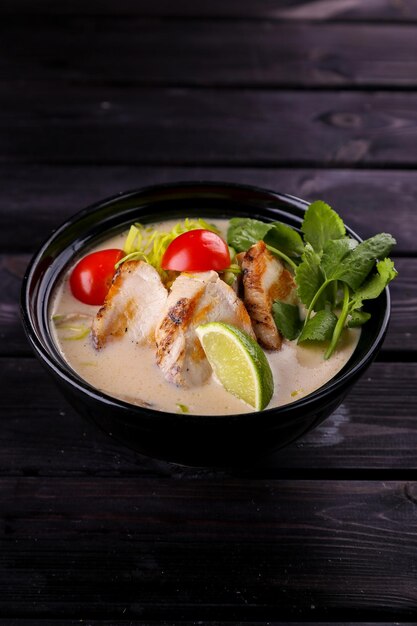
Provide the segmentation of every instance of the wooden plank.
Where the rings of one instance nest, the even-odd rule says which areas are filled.
[[[391,285],[392,305],[392,317],[390,327],[383,347],[384,353],[400,352],[404,355],[417,352],[417,259],[401,258],[395,260],[399,276]],[[30,350],[22,329],[19,313],[19,302],[21,281],[30,258],[28,255],[0,255],[0,276],[2,287],[0,294],[0,355],[30,355]]]
[[[115,626],[114,621],[104,620],[89,620],[87,621],[59,619],[32,619],[8,619],[7,621],[0,619],[0,626],[80,626],[81,623],[84,626]],[[117,626],[166,626],[167,622],[151,621],[123,620],[117,619]],[[197,626],[230,626],[230,622],[199,620]],[[328,622],[291,622],[291,626],[327,626]],[[195,621],[191,621],[176,620],[175,626],[195,626]],[[392,626],[392,622],[367,622],[366,626]],[[333,622],[333,626],[357,626],[358,622]],[[245,626],[264,626],[264,622],[244,621]],[[287,626],[286,622],[275,621],[268,622],[268,626]],[[395,622],[400,626],[403,622]],[[409,626],[411,622],[405,622]]]
[[[82,0],[71,0],[71,2],[54,2],[54,0],[37,0],[36,5],[30,0],[3,0],[1,10],[3,15],[12,14],[16,15],[27,14],[116,16],[122,15],[151,16],[162,18],[182,17],[191,18],[263,19],[272,20],[350,20],[355,21],[368,20],[393,22],[400,21],[417,20],[417,7],[413,0],[400,1],[392,0],[343,0],[283,0],[278,1],[274,0],[241,0],[237,3],[233,0],[203,0],[197,3],[192,0],[178,0],[174,3],[170,0],[155,0],[151,3],[134,0],[120,0],[116,3],[112,0],[90,0],[87,4]]]
[[[34,359],[2,359],[2,391],[0,446],[0,476],[22,476],[124,475],[201,477],[214,474],[211,470],[188,469],[149,459],[130,451],[116,443],[79,417],[64,400],[47,375]],[[417,444],[416,412],[417,400],[417,363],[374,363],[356,385],[339,409],[326,422],[296,443],[264,460],[254,471],[265,470],[267,476],[275,476],[286,470],[289,476],[298,475],[311,476],[312,471],[324,470],[326,478],[342,470],[363,470],[360,477],[366,476],[366,470],[398,470],[411,471],[417,468],[416,448]],[[249,466],[246,475],[251,475],[252,470]]]
[[[104,620],[83,620],[77,619],[73,620],[61,619],[12,619],[4,620],[0,619],[0,626],[81,626],[115,626],[114,621]],[[122,620],[118,619],[117,626],[168,626],[166,621],[153,621]],[[230,626],[230,622],[199,620],[197,626]],[[291,621],[291,626],[327,626],[328,622],[305,622],[295,622]],[[196,626],[196,621],[191,621],[176,620],[175,626]],[[264,626],[264,622],[258,622],[244,620],[244,626]],[[333,626],[355,626],[358,622],[333,622]],[[392,622],[380,622],[376,623],[368,622],[366,626],[392,626]],[[267,626],[287,626],[287,623],[280,621],[270,621]],[[406,626],[411,626],[409,621]],[[401,622],[395,622],[400,626]]]
[[[178,22],[119,18],[103,21],[97,29],[97,17],[56,18],[51,22],[43,17],[11,18],[0,21],[0,36],[3,46],[9,53],[0,59],[0,77],[7,81],[46,80],[66,84],[72,81],[145,85],[200,86],[308,87],[381,87],[415,87],[417,83],[417,25],[404,26],[355,24],[323,24],[250,22],[187,21],[178,28]]]
[[[1,479],[0,484],[1,507],[3,514],[0,560],[2,572],[0,609],[3,617],[14,616],[18,607],[19,617],[46,617],[52,613],[74,618],[88,614],[91,618],[180,619],[260,620],[289,619],[404,619],[414,617],[417,606],[416,569],[417,533],[417,484],[402,482],[375,482],[230,480],[182,481],[136,479]]]
[[[0,162],[102,164],[229,165],[272,166],[289,164],[303,166],[329,165],[338,167],[352,165],[411,167],[415,166],[415,148],[417,140],[417,93],[374,93],[318,92],[310,93],[283,91],[156,89],[125,89],[118,87],[72,86],[58,89],[55,84],[36,83],[31,85],[0,85],[0,105],[3,111],[0,121],[0,129],[3,139],[0,152]]]
[[[22,252],[35,251],[52,230],[76,212],[88,205],[121,192],[152,184],[189,180],[216,180],[249,184],[292,194],[310,201],[322,199],[331,204],[349,225],[364,238],[371,236],[381,229],[394,234],[397,240],[396,251],[404,255],[416,254],[417,213],[415,209],[417,201],[416,174],[412,171],[384,170],[342,170],[300,169],[172,167],[122,166],[16,166],[0,165],[0,178],[2,186],[2,202],[0,208],[0,246],[3,252]]]
[[[85,620],[76,619],[72,620],[62,619],[35,619],[16,619],[12,618],[5,620],[0,619],[0,626],[81,626],[114,626],[114,620],[93,619]],[[156,620],[148,621],[127,619],[129,620],[117,619],[117,626],[167,626],[167,620]],[[198,620],[198,626],[230,626],[230,621],[208,620]],[[291,626],[327,626],[329,622],[305,621],[299,622],[291,621]],[[238,622],[239,626],[264,626],[265,622],[246,620]],[[175,621],[175,626],[195,626],[196,621],[186,621],[181,619]],[[357,626],[358,622],[341,622],[332,620],[333,626]],[[392,622],[373,622],[367,621],[365,626],[392,626]],[[288,626],[288,622],[276,621],[268,621],[268,626]],[[399,621],[394,622],[399,626],[414,626],[415,623]]]

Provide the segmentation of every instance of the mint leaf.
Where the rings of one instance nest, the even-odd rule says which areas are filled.
[[[338,269],[341,262],[353,249],[357,247],[358,243],[357,241],[349,237],[341,237],[343,238],[328,241],[324,248],[321,263],[322,268],[324,273],[327,278],[332,279],[334,272]]]
[[[319,253],[323,250],[328,241],[345,237],[346,231],[343,221],[335,211],[327,204],[321,201],[314,201],[308,208],[305,214],[301,229],[304,234],[304,238],[306,242],[310,243],[314,250]]]
[[[336,315],[331,311],[325,310],[321,310],[305,324],[303,329],[298,339],[298,343],[308,340],[317,341],[322,341],[331,339],[338,319]]]
[[[304,249],[304,253],[302,257],[302,261],[296,270],[295,279],[297,286],[297,293],[302,303],[308,308],[310,305],[315,295],[325,280],[320,265],[320,256],[315,252],[310,244],[307,244]]]
[[[266,234],[264,239],[266,243],[280,250],[289,256],[301,256],[304,250],[303,240],[298,232],[289,226],[280,222],[274,222],[271,229]]]
[[[298,306],[289,304],[279,301],[275,301],[272,306],[272,312],[276,326],[284,337],[289,340],[294,340],[299,334],[303,323],[300,318]]]
[[[358,245],[349,255],[345,257],[339,267],[333,271],[332,278],[341,280],[346,283],[355,291],[360,287],[372,269],[377,259],[383,259],[388,256],[396,241],[390,234],[380,233],[371,238],[366,240]]]
[[[389,282],[397,276],[393,261],[389,258],[386,258],[376,264],[377,273],[367,280],[353,295],[350,302],[350,311],[358,309],[362,306],[363,300],[367,300],[377,298],[382,292]]]
[[[232,218],[230,221],[227,236],[227,243],[231,246],[238,252],[246,251],[253,245],[259,241],[264,239],[266,235],[273,227],[273,225],[249,218]]]
[[[371,317],[371,314],[363,311],[353,311],[347,325],[349,328],[353,328],[358,327],[362,325],[368,321]]]

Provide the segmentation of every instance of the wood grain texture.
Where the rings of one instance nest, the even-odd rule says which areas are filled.
[[[417,87],[417,25],[322,24],[253,22],[237,22],[209,20],[185,21],[179,29],[178,22],[114,17],[97,24],[97,17],[54,18],[53,23],[40,16],[23,20],[19,17],[4,19],[0,22],[0,41],[7,53],[0,58],[0,76],[2,81],[46,80],[61,84],[88,82],[146,85],[197,86],[310,87]]]
[[[417,9],[414,0],[334,0],[275,0],[241,0],[237,3],[233,0],[202,0],[197,3],[193,0],[178,0],[174,3],[170,0],[155,0],[151,2],[139,2],[135,0],[120,0],[116,3],[112,0],[91,0],[87,3],[82,0],[72,0],[68,2],[54,2],[54,0],[37,0],[36,4],[30,0],[3,0],[0,11],[4,14],[25,15],[32,14],[55,15],[72,15],[119,16],[120,14],[138,16],[202,18],[207,18],[287,20],[346,20],[351,21],[371,20],[392,22],[410,20],[417,20]]]
[[[0,476],[123,476],[127,475],[196,478],[214,474],[211,470],[188,469],[146,458],[119,445],[86,422],[71,409],[36,360],[19,358],[2,361],[2,392],[0,444]],[[346,469],[364,470],[417,470],[417,432],[416,428],[417,384],[417,363],[374,363],[356,385],[339,409],[319,427],[294,444],[267,458],[256,468],[249,468],[245,476],[265,472],[265,476],[279,476],[284,469],[289,476],[310,475],[311,470],[328,470],[330,478],[333,472]],[[25,390],[22,394],[22,380]]]
[[[401,482],[275,481],[207,480],[203,483],[135,478],[113,479],[4,479],[0,480],[2,522],[0,566],[5,574],[0,609],[3,616],[15,616],[18,605],[20,616],[42,617],[54,612],[72,619],[86,614],[93,618],[190,619],[330,619],[343,610],[346,619],[412,618],[417,608],[416,568],[417,538],[416,484]]]
[[[104,620],[78,619],[74,620],[60,619],[13,619],[2,620],[0,617],[0,626],[81,626],[115,626],[114,621]],[[167,626],[167,621],[155,621],[131,620],[117,619],[117,626]],[[206,620],[198,620],[198,626],[230,626],[230,622]],[[301,622],[296,622],[292,621],[290,626],[327,626],[328,622],[309,622],[305,621]],[[176,620],[175,626],[196,626],[196,621],[191,621]],[[333,626],[354,626],[358,622],[338,622],[332,621]],[[367,626],[392,626],[392,623],[384,622],[367,622]],[[258,622],[244,620],[245,626],[265,626],[264,622]],[[269,621],[267,626],[287,626],[287,623],[280,621]],[[406,622],[410,626],[410,622]]]
[[[3,252],[34,252],[49,235],[51,231],[72,215],[86,206],[120,192],[140,188],[146,185],[187,180],[216,180],[250,184],[294,195],[309,200],[322,199],[331,204],[340,214],[346,223],[365,239],[381,230],[391,232],[397,239],[396,253],[414,255],[417,251],[416,237],[417,227],[417,185],[415,172],[392,170],[349,170],[241,168],[114,166],[16,166],[2,165],[0,167],[0,178],[2,186],[2,202],[0,208],[0,247]]]
[[[114,620],[92,619],[76,619],[72,620],[60,619],[38,619],[10,619],[4,620],[0,619],[0,626],[105,626],[115,626]],[[131,620],[117,619],[117,626],[166,626],[173,623],[165,620]],[[230,621],[209,620],[198,620],[198,626],[230,626]],[[297,622],[291,621],[291,626],[327,626],[328,622]],[[244,621],[234,622],[240,626],[264,626],[265,622],[244,620]],[[175,626],[196,626],[196,621],[182,620],[175,620]],[[358,622],[338,622],[332,621],[333,626],[355,626]],[[366,626],[392,626],[392,623],[382,622],[367,622]],[[275,621],[268,621],[268,626],[287,626],[288,622]],[[402,622],[395,622],[400,626]],[[410,622],[407,622],[407,626],[410,626]]]
[[[0,617],[0,626],[81,626],[115,626],[114,620],[77,619],[73,620],[69,619],[12,619],[2,620]],[[137,620],[131,620],[117,619],[117,626],[167,626],[168,622],[161,622]],[[198,626],[231,626],[229,621],[198,620]],[[327,626],[328,622],[306,622],[308,621],[297,622],[291,621],[291,626]],[[175,620],[175,626],[196,626],[196,621]],[[392,626],[392,622],[367,622],[365,626]],[[332,621],[333,626],[353,626],[358,624],[358,622],[338,622]],[[265,626],[265,622],[257,622],[244,620],[244,626]],[[269,621],[267,626],[287,626],[287,622],[277,621]],[[395,622],[400,626],[404,622]],[[410,621],[405,623],[409,625]]]
[[[37,83],[30,86],[0,84],[0,106],[3,112],[0,122],[0,132],[3,138],[0,150],[0,162],[104,164],[248,165],[274,166],[279,164],[337,166],[355,165],[414,166],[417,135],[417,93],[369,93],[323,92],[311,93],[284,91],[157,89],[125,89],[121,87],[69,86],[58,90],[54,84]]]

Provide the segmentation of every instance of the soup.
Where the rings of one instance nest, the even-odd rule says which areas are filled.
[[[168,381],[156,362],[155,347],[149,343],[139,345],[131,340],[126,340],[123,336],[107,342],[103,349],[97,350],[88,331],[89,320],[93,319],[101,307],[82,303],[74,297],[69,284],[70,269],[57,287],[52,300],[50,312],[52,333],[61,354],[75,372],[92,386],[105,393],[132,404],[151,407],[156,410],[172,412],[189,412],[195,414],[237,414],[253,411],[253,408],[227,391],[212,375],[201,384],[180,387]],[[342,338],[329,360],[323,359],[324,349],[322,344],[298,345],[296,341],[283,339],[280,350],[265,350],[274,380],[274,393],[267,408],[282,406],[306,396],[332,379],[346,364],[356,347],[360,333],[360,329],[345,329]],[[88,252],[113,248],[123,248],[127,233],[123,233],[104,241]],[[228,225],[227,220],[218,220],[213,223],[225,238]],[[152,224],[155,228],[165,231],[173,228],[173,221]],[[77,331],[78,321],[86,319],[87,330]],[[78,320],[75,326],[67,321],[72,319]],[[60,324],[60,319],[68,322]]]

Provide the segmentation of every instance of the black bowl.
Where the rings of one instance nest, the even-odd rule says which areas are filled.
[[[131,405],[100,392],[78,376],[61,357],[51,336],[48,321],[48,305],[52,291],[60,277],[79,251],[125,228],[134,221],[143,222],[190,216],[229,218],[233,216],[248,216],[266,221],[282,221],[298,229],[308,203],[295,197],[249,186],[204,182],[160,185],[122,194],[94,205],[78,213],[52,234],[30,263],[23,281],[21,304],[22,317],[27,336],[37,356],[51,374],[67,399],[78,411],[120,442],[146,455],[184,464],[203,466],[250,466],[273,451],[292,442],[320,423],[335,410],[355,381],[360,377],[376,355],[382,343],[389,322],[390,303],[388,289],[367,307],[372,314],[371,320],[364,327],[356,350],[347,364],[332,380],[311,394],[286,406],[245,414],[218,416],[203,416],[162,412]],[[349,230],[350,235],[360,240],[356,234]]]

